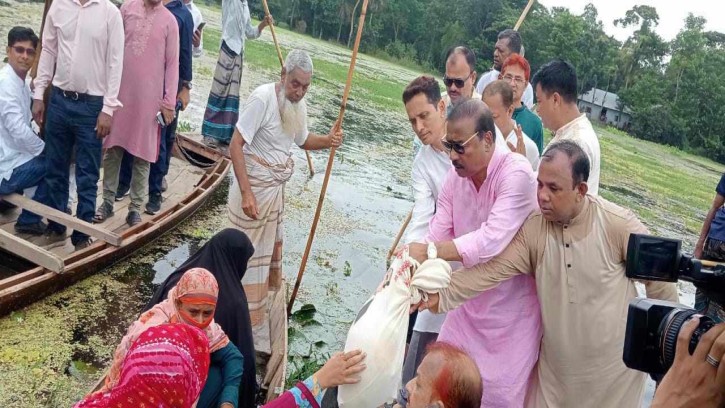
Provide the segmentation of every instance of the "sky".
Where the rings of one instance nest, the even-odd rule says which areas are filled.
[[[556,7],[566,7],[574,14],[581,14],[586,4],[593,3],[597,9],[600,19],[603,23],[605,32],[621,41],[626,40],[631,34],[633,29],[624,29],[614,26],[613,21],[618,18],[624,17],[625,13],[635,5],[647,5],[655,7],[660,18],[659,24],[656,28],[657,33],[668,41],[674,38],[684,25],[684,21],[689,12],[707,18],[706,29],[725,33],[725,1],[718,0],[584,0],[537,0],[547,8]]]

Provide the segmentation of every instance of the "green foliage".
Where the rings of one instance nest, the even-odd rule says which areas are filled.
[[[725,163],[725,123],[721,119],[725,112],[725,34],[705,31],[705,18],[689,15],[678,37],[669,43],[655,32],[660,21],[657,9],[652,6],[636,5],[615,21],[615,25],[633,30],[632,35],[622,43],[605,33],[597,9],[590,3],[580,15],[560,7],[548,8],[536,2],[520,29],[532,74],[542,65],[555,58],[567,59],[577,68],[579,94],[594,87],[619,94],[621,103],[631,112],[631,131],[637,137],[703,154]],[[445,52],[452,46],[464,44],[476,52],[478,74],[489,71],[498,32],[514,26],[527,0],[461,0],[454,2],[430,0],[370,0],[361,45],[362,52],[415,69],[443,74]],[[362,0],[269,0],[269,6],[277,21],[312,36],[351,47],[357,29]],[[405,84],[381,84],[380,79],[356,74],[356,91],[361,93],[360,97],[386,109],[399,108],[399,96]],[[251,40],[247,45],[247,62],[275,70],[277,63],[269,44]],[[315,60],[324,81],[343,83],[346,71],[341,65]],[[217,32],[206,33],[205,47],[218,47]],[[251,2],[252,16],[258,18],[263,15],[261,2]]]

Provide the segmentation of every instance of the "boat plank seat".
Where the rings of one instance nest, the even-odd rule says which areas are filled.
[[[0,198],[17,206],[42,216],[48,219],[63,225],[102,240],[114,246],[120,246],[122,242],[121,236],[113,232],[106,229],[74,217],[66,213],[44,205],[26,197],[16,194],[9,195],[0,197]]]
[[[47,269],[57,273],[63,273],[65,265],[63,259],[51,252],[45,249],[12,234],[0,228],[0,248],[1,248]]]

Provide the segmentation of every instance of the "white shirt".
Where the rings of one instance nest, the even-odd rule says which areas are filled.
[[[522,131],[522,133],[526,151],[526,157],[532,166],[533,171],[537,171],[540,159],[539,157],[538,148],[535,142]],[[511,143],[515,147],[517,143],[517,138],[515,130],[512,130],[506,138],[506,142]]]
[[[36,135],[31,126],[31,95],[29,87],[15,72],[9,64],[0,69],[0,183],[10,178],[14,169],[29,161],[44,150],[44,142]]]
[[[498,70],[492,69],[492,70],[482,75],[479,80],[477,84],[475,89],[477,93],[482,94],[486,86],[490,83],[497,80],[499,76],[500,72]],[[532,109],[534,104],[534,94],[533,89],[530,83],[527,83],[526,89],[522,97],[523,102],[527,108]]]
[[[195,32],[199,26],[204,20],[200,10],[198,8],[193,2],[194,1],[190,1],[185,4],[187,8],[190,12],[193,18],[194,30]],[[200,57],[203,53],[203,35],[200,39],[199,47],[193,47],[192,53],[193,57]]]
[[[251,19],[247,0],[222,0],[222,39],[231,50],[238,54],[243,54],[245,38],[254,39],[260,37],[260,30],[251,24]]]
[[[284,165],[291,155],[291,149],[293,140],[298,146],[304,145],[309,133],[306,121],[302,133],[290,135],[283,130],[275,88],[275,83],[260,85],[252,92],[241,110],[237,126],[245,142],[243,149],[244,153],[254,155],[264,160],[271,165]]]
[[[435,212],[439,192],[452,165],[449,156],[446,152],[438,152],[430,146],[422,145],[415,158],[413,164],[412,178],[415,204],[414,204],[412,217],[404,238],[403,243],[420,242],[425,242],[425,237],[428,233],[429,223]],[[425,332],[438,333],[445,319],[445,314],[433,314],[426,310],[418,314],[414,329],[419,332]]]
[[[598,138],[591,124],[584,113],[556,131],[553,138],[544,149],[544,153],[555,142],[563,140],[570,140],[576,142],[584,151],[587,155],[590,161],[590,171],[588,181],[588,193],[594,196],[598,196],[598,191],[600,175],[600,164],[601,156]]]
[[[428,232],[428,225],[435,212],[439,192],[451,165],[449,155],[443,151],[436,151],[432,146],[423,145],[418,152],[413,162],[412,177],[412,184],[414,200],[414,205],[411,219],[403,241],[404,243],[423,242]]]

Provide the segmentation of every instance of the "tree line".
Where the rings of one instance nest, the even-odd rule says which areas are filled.
[[[683,23],[683,27],[674,40],[666,41],[655,32],[660,19],[655,7],[636,5],[615,21],[615,25],[633,29],[633,34],[623,43],[605,33],[596,8],[589,3],[582,14],[573,14],[566,8],[548,8],[536,2],[520,29],[527,57],[533,72],[549,60],[560,57],[569,61],[577,68],[580,95],[594,87],[619,94],[621,102],[631,110],[632,119],[630,132],[637,137],[678,147],[725,163],[725,87],[725,33],[705,31],[706,18],[689,15]],[[402,62],[412,63],[442,74],[446,50],[453,45],[466,45],[476,52],[478,73],[491,69],[493,51],[499,31],[514,26],[527,0],[462,0],[451,2],[436,0],[370,0],[361,45],[363,52]],[[363,0],[269,0],[270,9],[278,24],[315,37],[351,46]],[[261,2],[250,2],[251,12],[258,17],[263,15]]]

